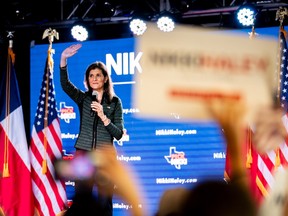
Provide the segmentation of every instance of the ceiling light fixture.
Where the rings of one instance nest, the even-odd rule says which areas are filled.
[[[253,26],[254,24],[257,11],[255,7],[250,5],[244,5],[240,7],[239,8],[236,13],[238,22],[243,26]]]
[[[157,25],[160,30],[164,32],[169,32],[173,31],[174,27],[175,29],[175,24],[173,20],[170,17],[166,16],[161,16],[157,21]]]
[[[175,28],[175,24],[172,18],[171,18],[172,16],[170,2],[169,0],[160,0],[160,12],[159,17],[157,20],[157,26],[161,31],[166,32],[171,32]]]
[[[76,39],[78,41],[83,41],[87,40],[88,36],[88,32],[86,28],[83,25],[77,24],[73,26],[71,30],[71,33],[74,39]]]
[[[138,18],[134,19],[132,19],[130,23],[130,30],[134,33],[132,34],[138,35],[138,36],[143,34],[146,31],[147,27],[146,23],[142,20]]]

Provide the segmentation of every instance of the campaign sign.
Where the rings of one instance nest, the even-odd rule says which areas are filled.
[[[266,37],[251,39],[247,36],[233,34],[229,34],[218,31],[178,25],[172,33],[161,32],[155,25],[150,25],[144,35],[137,39],[137,45],[136,49],[144,53],[141,59],[142,73],[135,76],[136,84],[134,90],[134,102],[141,112],[141,116],[149,116],[166,117],[173,113],[177,113],[184,117],[192,119],[204,119],[211,118],[207,109],[207,101],[214,106],[215,104],[209,102],[217,100],[217,106],[221,105],[220,101],[228,100],[241,101],[247,111],[245,115],[249,121],[253,121],[253,117],[259,108],[271,105],[275,85],[274,81],[276,65],[277,47],[277,42],[271,38]]]

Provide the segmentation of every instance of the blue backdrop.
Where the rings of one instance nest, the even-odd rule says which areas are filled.
[[[115,141],[115,145],[118,151],[118,159],[130,165],[139,177],[148,203],[142,203],[149,211],[149,215],[154,215],[158,207],[159,200],[164,190],[175,187],[193,187],[194,184],[207,178],[214,178],[223,179],[226,148],[220,129],[215,122],[201,122],[182,120],[178,113],[171,113],[171,119],[143,119],[136,117],[135,113],[142,113],[139,109],[133,105],[132,100],[134,82],[133,75],[141,72],[141,54],[134,51],[135,38],[120,39],[82,42],[82,47],[79,52],[68,60],[69,77],[76,86],[85,90],[83,82],[86,67],[94,61],[99,60],[105,62],[110,72],[116,93],[122,100],[126,134],[121,141]],[[61,135],[66,158],[73,157],[75,140],[78,136],[79,124],[79,113],[76,105],[63,91],[60,85],[59,70],[60,55],[62,50],[73,43],[54,43],[53,47],[56,51],[53,56],[54,62],[54,80],[58,115],[60,119]],[[34,45],[31,49],[31,87],[30,91],[31,101],[31,125],[33,123],[48,49],[48,45]],[[116,196],[113,201],[114,215],[126,215],[130,207],[122,200]],[[255,29],[259,35],[269,35],[277,39],[278,33],[278,28]],[[72,199],[74,192],[73,181],[66,182],[68,200]],[[252,30],[247,30],[228,31],[232,33],[242,33],[246,34]],[[157,106],[157,100],[153,105]]]

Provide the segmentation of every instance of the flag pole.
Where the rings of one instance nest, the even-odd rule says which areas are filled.
[[[255,26],[253,24],[251,31],[250,33],[249,31],[249,38],[252,39],[256,38],[258,35],[255,30]]]
[[[9,134],[10,126],[9,122],[10,123],[9,119],[10,119],[9,115],[10,111],[10,83],[11,71],[10,62],[11,60],[13,65],[15,61],[15,55],[12,50],[13,44],[13,39],[12,41],[13,36],[13,32],[11,32],[9,31],[7,36],[9,39],[9,43],[7,61],[7,67],[6,86],[6,112],[7,122],[6,129],[7,133],[5,133],[4,153],[3,173],[4,174],[2,174],[4,178],[10,176],[9,167],[9,162],[8,164],[9,156],[9,147],[8,143],[9,143],[7,134]]]
[[[46,72],[50,71],[52,72],[54,66],[53,55],[55,52],[54,48],[53,50],[52,48],[52,44],[54,40],[54,36],[57,39],[59,39],[59,35],[57,31],[54,29],[48,28],[50,29],[46,29],[43,34],[42,39],[46,39],[44,38],[48,37],[49,44],[48,51],[48,56],[47,58],[49,70],[46,69],[45,73],[46,73],[46,89],[45,96],[46,94],[45,101],[45,108],[44,127],[44,152],[42,164],[42,174],[46,174],[47,170],[47,138],[46,133],[47,135],[48,119],[48,106],[49,86],[49,74]]]
[[[279,8],[276,12],[276,16],[275,21],[279,20],[280,24],[279,23],[279,27],[278,42],[279,40],[278,46],[278,50],[280,54],[281,46],[280,48],[281,33],[284,33],[284,38],[288,37],[285,35],[287,35],[286,31],[285,31],[283,26],[283,22],[285,18],[288,14],[288,12],[287,8],[279,7]],[[278,60],[277,79],[277,89],[276,106],[281,106],[280,97],[280,92],[281,88],[280,81],[280,75],[281,67],[280,63],[281,63],[280,55],[279,54]],[[280,158],[280,151],[279,146],[276,150],[275,169],[276,170],[277,170],[281,163]]]
[[[277,21],[278,19],[280,23],[279,27],[279,31],[278,38],[280,42],[280,35],[282,30],[283,32],[283,22],[285,18],[288,14],[287,8],[285,8],[279,7],[279,8],[276,12],[276,16],[275,20]],[[280,64],[281,60],[279,55],[278,62],[278,69],[277,73],[278,77],[277,83],[278,83],[279,86],[280,77],[280,69],[281,65]],[[278,85],[277,91],[277,105],[280,105],[280,85],[279,87]],[[278,50],[280,50],[280,43],[278,43]]]
[[[8,31],[8,33],[7,37],[11,39],[9,39],[9,44],[8,53],[11,58],[13,65],[15,62],[15,55],[12,49],[13,47],[13,42],[12,38],[14,37],[13,33],[15,32],[12,31]]]
[[[246,159],[246,168],[250,169],[253,162],[252,151],[252,132],[250,128],[249,129],[248,127],[247,132],[246,142],[248,146],[247,148]],[[255,39],[258,35],[255,30],[255,25],[252,25],[251,32],[247,33],[249,34],[249,39]],[[254,18],[255,20],[255,17]]]

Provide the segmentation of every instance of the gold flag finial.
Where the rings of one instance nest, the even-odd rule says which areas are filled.
[[[13,42],[12,38],[14,37],[13,33],[15,32],[13,31],[7,31],[7,38],[9,38],[9,48],[13,48]]]
[[[48,56],[48,62],[51,72],[53,69],[53,64],[54,64],[52,56],[55,52],[54,48],[53,50],[52,48],[52,44],[54,40],[54,36],[58,41],[59,39],[59,33],[54,29],[49,28],[47,29],[43,32],[42,40],[43,38],[44,40],[47,36],[49,41]]]
[[[51,47],[54,40],[54,36],[58,41],[59,39],[59,34],[54,28],[53,30],[50,28],[49,28],[45,30],[43,34],[42,39],[46,39],[44,38],[48,37],[49,42],[50,45]]]
[[[278,19],[280,23],[280,26],[282,26],[285,16],[286,16],[288,15],[288,11],[287,8],[279,7],[279,8],[276,12],[276,16],[275,20],[277,21]]]

